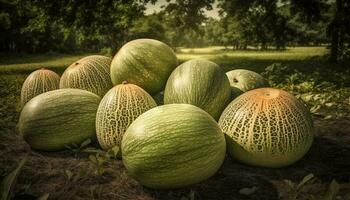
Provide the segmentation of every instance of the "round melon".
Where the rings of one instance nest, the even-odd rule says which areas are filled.
[[[111,58],[105,56],[95,55],[91,55],[93,56],[88,56],[81,59],[77,61],[72,64],[66,69],[62,75],[60,82],[60,88],[74,88],[86,90],[96,94],[103,97],[106,92],[113,87],[110,76],[110,70]]]
[[[301,159],[308,151],[313,141],[314,135],[313,122],[310,113],[303,103],[287,92],[278,89],[268,88],[262,88],[249,91],[241,95],[231,102],[224,111],[219,121],[220,126],[226,135],[228,152],[236,159],[244,163],[257,166],[268,167],[281,167],[289,165]]]
[[[36,96],[25,105],[21,113],[19,121],[19,130],[26,142],[34,149],[49,151],[61,150],[73,144],[79,144],[89,138],[95,138],[95,122],[97,109],[100,101],[100,97],[88,91],[77,89],[60,89],[47,92]]]
[[[34,97],[45,92],[58,89],[59,88],[60,76],[54,72],[50,70],[44,69],[40,69],[31,73],[26,79],[22,86],[21,93],[21,105],[22,107],[30,100]]]
[[[129,175],[138,181],[144,186],[152,188],[178,188],[197,183],[210,177],[219,169],[224,159],[226,150],[225,137],[217,123],[211,116],[201,109],[192,105],[186,104],[170,104],[157,107],[150,110],[141,115],[130,125],[125,134],[122,141],[122,148],[123,162],[127,170]]]
[[[227,72],[226,74],[229,80],[232,90],[232,95],[234,98],[245,92],[253,89],[265,87],[269,87],[268,81],[259,74],[255,72],[249,70],[241,69],[237,69]]]
[[[100,145],[103,149],[107,149],[111,148],[115,146],[120,146],[122,138],[126,130],[133,121],[140,115],[150,109],[157,106],[156,102],[153,99],[146,91],[139,87],[133,84],[129,84],[125,82],[121,84],[114,87],[104,96],[99,105],[96,117],[96,132],[98,141]]]
[[[139,39],[128,42],[120,49],[113,59],[111,66],[111,77],[114,85],[120,84],[124,81],[138,85],[152,95],[157,93],[164,89],[165,84],[170,74],[177,65],[177,57],[171,48],[165,44],[159,41],[151,39]]]
[[[164,93],[164,104],[181,103],[191,104],[203,109],[204,110],[214,117],[214,119],[218,120],[223,110],[230,100],[231,92],[229,81],[224,72],[218,65],[210,61],[205,60],[195,59],[186,62],[182,64],[173,71],[168,80],[166,86]]]

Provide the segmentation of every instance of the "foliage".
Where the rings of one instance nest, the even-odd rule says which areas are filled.
[[[90,154],[89,156],[89,160],[92,162],[96,169],[96,173],[100,176],[102,176],[103,175],[105,171],[103,167],[114,159],[116,159],[119,153],[119,146],[114,146],[107,151],[103,151],[98,149],[92,149],[94,148],[88,149],[86,149],[85,152],[94,153],[96,154]]]
[[[263,74],[269,81],[271,86],[280,88],[291,92],[301,99],[309,106],[310,110],[313,114],[320,115],[327,119],[332,118],[336,118],[349,117],[350,109],[350,89],[349,85],[350,75],[350,69],[342,72],[329,71],[325,69],[317,69],[310,73],[303,72],[278,63],[267,66]]]
[[[326,193],[319,196],[315,196],[309,193],[309,188],[307,188],[317,181],[317,179],[314,175],[314,174],[311,173],[307,175],[299,182],[294,182],[290,180],[284,180],[285,184],[289,187],[291,193],[290,194],[288,198],[288,199],[293,200],[301,199],[314,200],[318,199],[327,200],[335,200],[340,186],[337,182],[337,181],[333,179],[329,185],[327,191],[326,189]]]

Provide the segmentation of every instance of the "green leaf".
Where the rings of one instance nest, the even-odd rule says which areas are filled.
[[[70,181],[71,180],[73,175],[72,171],[68,170],[64,170],[64,174],[68,181]]]
[[[41,196],[38,198],[36,199],[39,200],[47,200],[49,197],[49,193],[45,193],[45,194]]]
[[[254,193],[255,193],[258,188],[255,186],[254,186],[250,188],[243,188],[239,190],[239,193],[245,195],[250,195]]]
[[[95,155],[89,155],[89,159],[92,163],[97,164],[98,164],[98,161]]]
[[[91,143],[91,139],[90,138],[86,140],[80,144],[80,148],[83,148],[87,146]]]
[[[323,199],[324,200],[335,200],[336,198],[336,196],[339,191],[340,186],[339,185],[336,181],[337,180],[332,180],[332,181],[329,186],[328,190],[325,195]]]
[[[11,197],[12,196],[11,191],[12,191],[18,176],[20,173],[24,165],[28,159],[28,156],[25,156],[20,162],[15,170],[14,170],[6,176],[5,176],[0,185],[0,200],[9,200]]]
[[[300,183],[298,184],[297,189],[298,190],[302,188],[307,182],[311,181],[314,177],[314,176],[311,172],[310,174],[306,175]]]
[[[116,146],[112,147],[112,148],[108,150],[108,154],[111,156],[109,157],[116,158],[120,150],[119,146]]]

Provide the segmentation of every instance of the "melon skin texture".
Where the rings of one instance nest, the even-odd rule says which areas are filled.
[[[269,87],[268,81],[259,74],[255,72],[249,70],[241,69],[235,69],[237,70],[232,70],[226,73],[227,76],[229,80],[232,90],[232,95],[234,98],[245,92],[253,89],[265,87]]]
[[[218,120],[225,107],[229,102],[231,97],[231,90],[229,82],[223,70],[216,64],[210,61],[197,59],[193,59],[182,64],[173,71],[168,80],[166,86],[164,93],[164,104],[181,103],[191,104],[203,109],[217,120]]]
[[[182,187],[200,182],[212,176],[220,167],[224,160],[226,148],[225,137],[215,120],[207,113],[201,109],[192,105],[186,104],[170,104],[157,107],[150,110],[141,115],[130,125],[125,134],[122,141],[122,148],[123,162],[127,170],[129,175],[138,181],[144,186],[157,189],[176,188]]]
[[[308,151],[312,144],[314,136],[314,131],[312,118],[307,108],[297,99],[292,95],[282,90],[270,88],[261,88],[249,91],[241,95],[231,102],[224,111],[219,121],[220,126],[226,135],[228,151],[232,157],[244,163],[257,166],[266,167],[281,167],[290,165],[302,158]]]
[[[111,66],[111,78],[114,85],[120,84],[124,81],[135,84],[146,90],[149,94],[153,95],[163,90],[166,82],[173,69],[178,65],[177,57],[171,48],[165,44],[159,41],[151,39],[138,39],[129,42],[120,49],[113,59]]]
[[[77,61],[72,64],[66,69],[62,75],[60,82],[60,88],[74,88],[86,90],[96,94],[103,97],[107,91],[113,87],[110,76],[110,66],[112,59],[108,57],[104,56],[96,55],[91,55],[93,56],[88,56],[81,59]]]
[[[114,87],[104,96],[99,105],[96,117],[96,132],[98,141],[100,145],[103,149],[108,149],[114,147],[116,145],[120,147],[122,137],[129,126],[138,116],[150,109],[157,106],[156,102],[153,99],[146,91],[139,87],[133,84],[124,83]]]
[[[25,105],[21,113],[19,121],[19,131],[27,143],[34,149],[49,151],[61,150],[73,144],[79,144],[89,138],[95,138],[95,122],[97,109],[100,101],[100,97],[88,91],[77,89],[60,89],[58,90],[50,91],[36,96]]]
[[[21,93],[21,107],[22,107],[30,100],[34,97],[40,94],[44,93],[48,91],[55,90],[59,88],[60,76],[54,72],[50,70],[44,69],[40,69],[31,73],[26,79],[22,86]]]

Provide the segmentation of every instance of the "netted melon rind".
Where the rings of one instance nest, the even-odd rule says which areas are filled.
[[[54,72],[50,70],[44,69],[40,69],[31,73],[26,79],[22,86],[21,93],[21,107],[22,107],[30,100],[34,97],[38,95],[49,91],[58,89],[59,87],[60,76]]]
[[[220,117],[219,124],[226,136],[228,145],[228,151],[233,157],[242,162],[253,165],[267,167],[280,167],[289,165],[295,162],[304,156],[309,149],[312,143],[314,135],[313,122],[307,107],[292,95],[282,90],[270,88],[260,88],[245,93],[234,100],[229,104]]]
[[[103,97],[106,92],[112,87],[112,82],[110,76],[110,66],[112,59],[108,57],[104,56],[96,55],[91,55],[93,56],[88,56],[81,59],[77,61],[72,64],[66,69],[62,75],[60,82],[60,88],[74,88],[86,90],[94,93],[102,97]]]
[[[126,130],[133,121],[140,115],[150,109],[157,106],[156,102],[153,99],[146,91],[136,85],[132,84],[121,84],[114,87],[109,91],[107,93],[101,101],[97,112],[96,119],[96,132],[97,136],[100,146],[104,149],[108,149],[115,146],[120,146],[121,141],[124,134]]]

